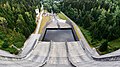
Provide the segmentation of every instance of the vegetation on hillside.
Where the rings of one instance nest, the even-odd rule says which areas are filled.
[[[25,41],[34,30],[36,26],[35,21],[35,10],[36,8],[40,8],[41,4],[40,6],[40,1],[38,0],[0,0],[0,49],[2,49],[10,52],[11,53],[16,54],[20,51],[16,49],[13,46],[13,45],[17,47],[17,48],[21,48],[23,45]]]
[[[44,2],[43,0],[44,9],[51,13],[51,12],[55,13],[59,13],[60,11],[59,7],[57,7],[61,5],[60,4],[56,2],[54,1],[56,0],[45,0]]]
[[[60,10],[66,14],[69,17],[78,25],[88,41],[90,45],[96,48],[100,54],[103,54],[111,52],[116,50],[120,48],[120,0],[80,0],[56,0],[58,1],[52,0],[46,0],[42,3],[44,4],[44,9],[45,9],[49,12],[53,11],[55,13],[59,13],[60,11]],[[13,45],[17,47],[17,48],[21,48],[22,47],[24,42],[28,37],[34,30],[36,25],[35,22],[35,10],[36,8],[40,8],[40,1],[38,0],[0,0],[0,49],[2,49],[11,52],[9,53],[13,53],[17,54],[19,51],[12,46]],[[60,14],[58,15],[62,17],[62,15]],[[65,19],[64,17],[63,19]]]
[[[83,28],[82,31],[86,30],[87,32],[88,33],[83,32],[86,37],[91,45],[97,48],[100,53],[102,54],[117,50],[118,49],[120,48],[120,44],[118,40],[119,40],[120,36],[120,0],[114,0],[116,1],[110,0],[62,0],[64,1],[60,2],[61,5],[59,7],[61,11],[62,11],[69,17],[74,21],[82,28]],[[110,47],[112,46],[117,46],[115,47]],[[115,41],[116,39],[117,41]]]

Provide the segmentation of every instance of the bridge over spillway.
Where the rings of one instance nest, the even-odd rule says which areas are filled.
[[[104,55],[99,55],[96,51],[96,50],[91,48],[88,44],[83,35],[79,29],[77,25],[68,18],[68,20],[60,21],[62,19],[60,19],[55,15],[52,14],[51,19],[45,26],[43,31],[42,34],[32,34],[29,38],[25,43],[24,47],[23,47],[21,52],[17,55],[7,54],[1,54],[0,57],[0,67],[91,67],[120,67],[120,51],[118,50],[112,53]]]

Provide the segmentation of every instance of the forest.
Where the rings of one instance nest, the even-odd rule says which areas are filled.
[[[16,47],[20,49],[21,48],[23,47],[25,40],[29,37],[31,33],[33,33],[36,26],[35,19],[35,10],[36,8],[40,8],[41,6],[40,1],[38,0],[0,0],[0,49],[7,51],[13,54],[18,54],[19,52],[20,51],[15,48]],[[14,45],[15,47],[13,47]]]
[[[58,13],[61,11],[64,13],[78,25],[84,35],[91,47],[95,47],[100,54],[105,54],[120,49],[120,0],[42,0],[42,1],[44,5],[44,9],[48,11],[49,12],[51,12],[52,9],[54,13]],[[16,48],[21,48],[24,44],[25,40],[28,38],[31,33],[33,33],[36,26],[35,19],[35,9],[41,7],[40,2],[40,0],[0,0],[0,49],[2,49],[11,53],[16,54],[20,51],[13,47],[14,46],[18,47]],[[59,3],[55,3],[55,1],[59,1]]]
[[[59,3],[61,4],[58,4],[58,8],[63,12],[70,18],[78,25],[88,41],[91,46],[96,48],[99,53],[102,54],[108,53],[116,50],[120,48],[120,0],[64,0]]]
[[[50,13],[52,9],[54,13],[58,13],[58,15],[61,10],[64,13],[71,19],[79,26],[81,30],[91,47],[95,47],[97,50],[99,54],[104,54],[112,52],[116,50],[120,49],[120,0],[56,0],[54,1],[59,1],[59,3],[54,3],[53,1],[55,0],[46,0],[46,2],[44,4],[45,9],[47,9]]]

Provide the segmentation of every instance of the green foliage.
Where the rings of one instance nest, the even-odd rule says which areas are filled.
[[[69,20],[63,15],[64,14],[58,13],[59,18],[60,18],[64,20]]]
[[[47,3],[44,3],[44,9],[48,11],[49,12],[51,12],[52,7]]]
[[[4,49],[12,54],[18,54],[20,52],[18,50],[13,47],[11,47],[6,49]]]
[[[21,33],[18,33],[18,32],[14,31],[11,30],[11,29],[6,28],[6,30],[8,33],[4,32],[4,30],[2,29],[2,26],[0,26],[0,49],[3,49],[3,50],[9,51],[10,53],[14,53],[15,54],[14,52],[16,51],[10,50],[10,49],[12,49],[13,47],[11,47],[12,44],[14,44],[17,48],[21,48],[23,46],[26,39],[24,35],[22,35]],[[14,48],[15,49],[15,48]],[[9,50],[8,50],[9,49]]]
[[[120,43],[120,38],[116,39],[108,43],[109,49],[110,51],[108,52],[114,51],[119,49]]]
[[[55,3],[54,0],[48,0],[44,2],[44,9],[48,11],[49,12],[53,11],[53,13],[59,13],[60,11],[59,7],[57,6],[60,5],[60,4]]]
[[[1,48],[4,42],[4,40],[3,42],[0,38],[0,48]]]
[[[91,44],[92,41],[92,37],[89,35],[91,34],[90,31],[83,29],[85,28],[80,27],[80,29],[83,33],[83,34],[91,45],[92,43]]]
[[[106,42],[103,42],[99,48],[99,51],[103,52],[107,50],[108,48],[108,41],[104,41]]]
[[[9,46],[8,42],[5,40],[2,46],[2,48],[8,48]]]
[[[6,19],[8,24],[7,27],[11,29],[15,29],[16,31],[21,33],[25,35],[26,39],[30,34],[31,33],[34,31],[36,25],[35,22],[35,11],[36,7],[40,7],[41,6],[39,1],[37,0],[31,0],[27,1],[21,0],[23,1],[16,0],[11,1],[13,2],[9,1],[3,1],[0,6],[0,13],[1,11],[0,16]],[[27,27],[27,29],[24,28]],[[27,31],[29,32],[26,32]]]
[[[62,11],[69,17],[74,21],[82,28],[84,28],[83,31],[83,33],[84,31],[89,43],[97,48],[102,44],[104,46],[104,43],[101,43],[106,40],[109,42],[111,42],[115,40],[120,38],[120,0],[114,0],[116,1],[110,0],[64,0],[62,3],[61,1],[59,6],[58,6],[61,11]],[[112,51],[114,51],[114,48],[110,47],[109,46],[108,50],[105,49],[106,53]],[[105,50],[101,50],[101,49],[105,48],[103,47],[101,45],[100,51],[104,51]],[[120,48],[120,44],[119,46],[118,44],[117,49]],[[86,30],[90,32],[88,34],[86,31]],[[119,42],[116,43],[119,44]]]
[[[41,6],[40,1],[38,0],[12,0],[13,1],[9,0],[0,0],[0,49],[2,49],[10,52],[11,53],[16,54],[18,53],[17,48],[16,50],[13,46],[12,48],[11,45],[15,45],[18,48],[22,48],[22,46],[23,46],[26,39],[27,38],[28,38],[31,33],[33,33],[34,30],[36,26],[35,19],[35,10],[36,8],[40,8]]]
[[[59,13],[60,11],[58,7],[54,4],[53,7],[53,12],[55,13]]]

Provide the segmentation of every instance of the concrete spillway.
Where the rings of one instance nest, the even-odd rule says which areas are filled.
[[[90,58],[86,53],[78,42],[66,42],[68,43],[62,42],[52,42],[50,46],[50,42],[39,42],[36,47],[32,52],[30,56],[25,59],[14,59],[6,58],[6,59],[4,58],[0,58],[0,67],[17,67],[15,66],[20,67],[40,67],[38,66],[43,67],[90,67],[88,66],[97,67],[118,67],[120,66],[119,62],[120,64],[120,61],[96,61]]]
[[[56,42],[55,44],[55,42],[51,44],[51,50],[49,55],[49,59],[43,67],[73,67],[73,66],[70,61],[69,61],[67,52],[65,42]]]
[[[55,31],[49,32],[46,36],[48,37],[44,37],[45,33],[45,32],[42,33],[44,34],[36,34],[32,35],[29,39],[29,43],[27,40],[26,44],[28,44],[24,46],[20,54],[18,55],[4,55],[4,57],[2,53],[0,56],[0,67],[120,67],[120,51],[117,51],[113,53],[102,56],[96,54],[98,53],[92,49],[88,44],[81,32],[75,23],[74,23],[70,20],[66,22],[63,23],[56,21],[53,17],[54,21],[53,23],[52,21],[45,27],[44,31],[47,30],[49,28],[53,29],[58,28],[57,33],[55,29]],[[78,40],[75,33],[77,31],[81,38]],[[59,30],[64,28],[66,29],[70,29],[69,31],[67,30],[67,34],[64,30]],[[43,39],[48,39],[47,41]],[[59,32],[63,31],[61,32],[63,33],[59,33]],[[61,37],[64,35],[65,37]],[[64,34],[62,35],[60,34]]]

